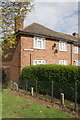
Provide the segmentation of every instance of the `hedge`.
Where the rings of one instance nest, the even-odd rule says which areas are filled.
[[[47,94],[51,95],[51,82],[54,81],[54,96],[58,98],[60,97],[60,93],[63,92],[64,92],[66,100],[67,99],[75,101],[74,100],[74,86],[75,88],[74,83],[77,82],[78,84],[78,94],[80,99],[80,94],[79,96],[80,90],[80,66],[74,66],[64,65],[66,66],[62,65],[55,65],[49,64],[51,65],[42,65],[30,66],[23,68],[21,75],[21,79],[20,82],[25,89],[26,87],[26,83],[27,79],[29,83],[28,84],[28,88],[30,91],[30,87],[33,86],[35,90],[36,82],[37,79],[38,83],[38,92],[43,94]]]

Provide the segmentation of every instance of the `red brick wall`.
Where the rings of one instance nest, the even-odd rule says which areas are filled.
[[[20,54],[21,42],[20,38],[21,37],[17,38],[18,43],[13,56],[11,64],[10,73],[10,80],[17,81],[18,81],[20,74],[20,56],[21,52]]]
[[[10,79],[10,69],[11,61],[2,61],[2,66],[6,75],[6,80],[9,81]]]
[[[29,51],[25,51],[22,49],[32,49],[33,47],[33,38],[31,37],[21,37],[21,68],[26,67],[24,66],[29,66],[30,64],[30,54],[34,52]]]
[[[46,60],[46,64],[59,64],[59,60],[67,60],[69,66],[71,63],[71,44],[68,43],[67,45],[67,49],[66,53],[65,51],[59,51],[59,43],[58,41],[48,40],[50,39],[46,40],[46,49],[42,50],[34,49],[34,42],[34,38],[30,37],[21,37],[21,68],[26,67],[24,66],[29,66],[30,64],[30,53],[31,55],[31,63],[33,66],[33,60]],[[78,54],[75,54],[73,50],[73,46],[75,45],[72,45],[72,64],[75,65],[75,63],[73,61],[78,59]],[[58,50],[58,53],[54,53],[54,50],[53,51],[52,46],[55,42],[56,44],[56,46],[57,47],[53,48]],[[25,51],[22,49],[33,49],[35,50],[33,51]]]
[[[67,51],[65,52],[59,51],[59,42],[57,41],[47,39],[49,40],[46,40],[46,49],[42,50],[34,49],[34,39],[33,37],[27,37],[21,36],[23,37],[20,37],[17,39],[18,43],[14,53],[13,56],[12,61],[10,62],[3,62],[3,65],[7,66],[8,64],[10,67],[10,73],[8,70],[7,75],[11,78],[9,79],[17,82],[19,79],[20,73],[23,67],[28,66],[31,64],[32,66],[33,64],[33,60],[46,60],[46,64],[59,64],[59,60],[67,60],[69,66],[71,63],[71,44],[68,43],[67,46]],[[78,58],[78,54],[74,54],[73,49],[74,44],[73,46],[72,44],[72,64],[75,65],[74,60],[77,60]],[[24,51],[24,49],[33,49],[35,50],[33,51]],[[56,43],[56,46],[53,51],[52,47],[54,43]],[[58,51],[59,52],[54,54],[54,50],[57,49]],[[31,61],[30,58],[30,53],[31,55]]]

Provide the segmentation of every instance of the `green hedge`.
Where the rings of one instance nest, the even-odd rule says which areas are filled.
[[[30,81],[29,82],[29,86],[28,84],[29,90],[31,86],[33,86],[35,90],[36,86],[35,88],[36,84],[36,79],[38,82],[38,92],[44,94],[50,94],[51,96],[51,81],[54,81],[54,96],[58,98],[60,97],[60,93],[62,92],[66,93],[65,94],[66,99],[69,99],[74,101],[74,86],[75,80],[78,84],[79,87],[80,79],[80,67],[78,66],[71,66],[57,65],[53,65],[49,64],[51,65],[44,65],[30,66],[23,68],[22,72],[21,77],[20,83],[22,84],[23,88],[26,88],[26,80]],[[78,92],[79,90],[78,95],[80,91],[80,90],[78,87]]]

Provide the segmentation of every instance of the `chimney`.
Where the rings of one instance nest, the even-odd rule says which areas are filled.
[[[71,34],[74,35],[72,36],[79,37],[79,34],[75,32]]]
[[[24,27],[24,19],[20,17],[16,17],[15,20],[15,32],[19,31],[17,30],[22,30]]]

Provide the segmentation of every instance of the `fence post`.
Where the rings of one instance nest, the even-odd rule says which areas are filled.
[[[80,116],[80,104],[78,104],[78,116]]]
[[[77,111],[77,83],[75,81],[75,111]]]
[[[11,91],[13,89],[12,80],[10,83]]]
[[[61,93],[61,105],[64,105],[64,93]]]
[[[52,80],[52,99],[53,97],[53,84],[54,82]]]
[[[31,95],[33,96],[34,95],[33,88],[32,86],[31,88]]]
[[[28,80],[26,80],[26,91],[28,91]]]
[[[36,79],[36,96],[37,98],[38,88],[38,81]]]
[[[19,87],[17,83],[16,86],[16,91],[19,92]]]

